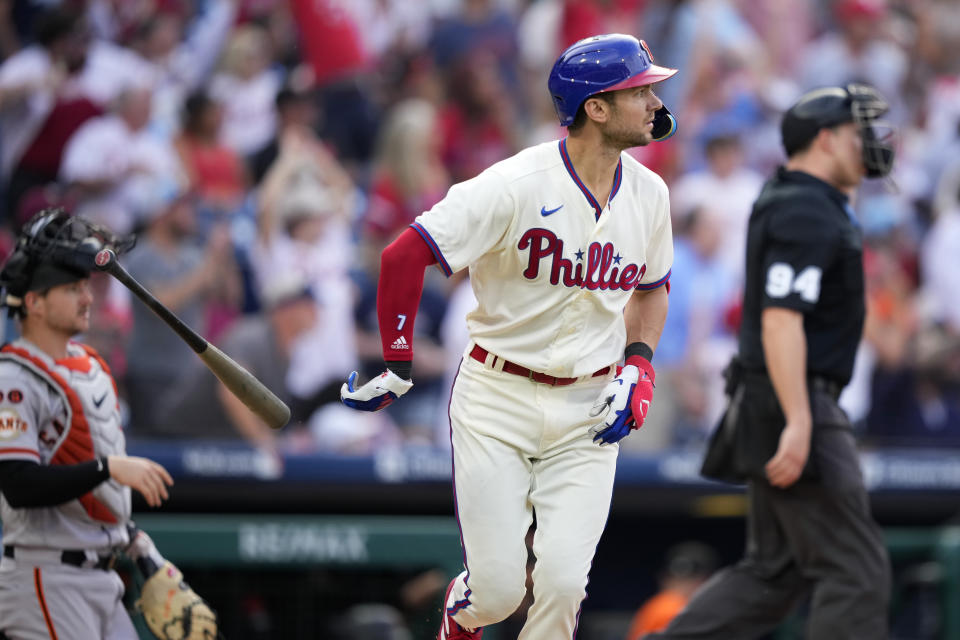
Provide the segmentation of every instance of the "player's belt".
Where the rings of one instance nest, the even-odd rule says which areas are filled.
[[[112,562],[112,556],[106,556],[98,557],[96,561],[92,561],[85,550],[76,549],[59,551],[59,559],[61,563],[81,568],[91,568],[103,570],[110,569]],[[19,549],[11,545],[3,545],[3,556],[14,559],[18,557],[26,562],[41,560],[41,555],[46,555],[50,559],[56,558],[57,550],[31,550]]]
[[[536,382],[556,386],[570,385],[581,379],[577,377],[568,378],[553,376],[531,370],[520,365],[502,359],[494,355],[490,366],[495,368],[499,361],[503,363],[502,371],[524,377]],[[469,354],[472,358],[486,365],[487,356],[491,354],[481,346],[475,345]],[[605,376],[611,371],[611,367],[607,366],[594,372],[589,377]]]

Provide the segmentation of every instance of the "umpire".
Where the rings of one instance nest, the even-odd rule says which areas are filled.
[[[872,518],[849,420],[836,401],[849,380],[865,316],[861,231],[847,199],[865,177],[883,177],[890,173],[894,154],[889,127],[877,120],[889,109],[885,100],[870,86],[850,85],[810,91],[785,113],[781,135],[788,160],[765,185],[753,208],[748,231],[745,293],[738,354],[727,371],[728,409],[712,438],[702,470],[707,477],[748,484],[749,507],[746,557],[707,582],[666,630],[648,639],[753,639],[773,629],[808,595],[811,599],[806,638],[840,640],[885,640],[891,572],[879,527]]]

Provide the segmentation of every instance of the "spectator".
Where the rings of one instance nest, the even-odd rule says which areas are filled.
[[[178,384],[167,388],[171,390],[164,398],[158,416],[165,436],[183,438],[212,438],[244,441],[259,450],[268,464],[266,472],[274,475],[280,471],[278,436],[221,383],[200,362],[196,361],[181,373]],[[317,321],[316,306],[308,288],[298,277],[290,277],[281,282],[274,282],[263,293],[265,313],[248,316],[237,322],[221,340],[221,349],[252,374],[288,405],[292,401],[285,382],[292,347],[299,336]]]
[[[3,138],[0,148],[0,179],[8,183],[5,197],[7,216],[14,212],[22,195],[33,187],[43,185],[56,179],[63,148],[71,134],[86,120],[101,113],[100,107],[90,100],[80,79],[80,73],[86,62],[89,36],[82,12],[68,7],[57,7],[39,16],[36,27],[36,43],[21,50],[0,65],[0,128]]]
[[[957,257],[960,253],[960,179],[960,170],[953,185],[956,190],[953,196],[952,206],[944,206],[935,219],[923,242],[920,253],[922,280],[924,284],[922,292],[929,320],[949,327],[954,332],[960,335],[960,269],[957,269]]]
[[[0,61],[12,55],[18,50],[20,45],[18,36],[10,14],[13,0],[2,0],[0,3]]]
[[[659,591],[642,605],[633,617],[627,636],[627,640],[638,640],[648,633],[663,630],[669,623],[683,608],[696,591],[718,568],[718,558],[713,549],[703,543],[695,541],[686,541],[675,545],[668,550],[659,578]]]
[[[892,119],[901,122],[904,118],[901,88],[909,66],[905,52],[886,33],[889,17],[886,0],[839,0],[832,4],[837,29],[828,31],[808,46],[798,71],[799,83],[802,90],[832,85],[844,85],[851,82],[859,82],[873,85],[884,95],[891,97]]]
[[[90,286],[97,304],[91,310],[90,329],[84,333],[84,342],[96,349],[110,365],[113,376],[119,387],[124,387],[126,375],[126,345],[132,330],[133,318],[131,308],[131,301],[126,289],[117,283],[109,274],[95,271],[91,273]],[[121,388],[120,397],[126,402],[125,388]]]
[[[708,207],[711,213],[720,217],[713,229],[721,236],[718,243],[719,257],[728,272],[732,274],[738,283],[742,281],[747,223],[754,202],[764,182],[761,175],[745,166],[742,146],[739,137],[733,134],[716,133],[709,135],[705,147],[707,166],[702,170],[687,173],[677,180],[672,190],[674,215],[682,215],[701,207]]]
[[[644,33],[650,34],[648,45],[658,53],[658,58],[673,67],[690,69],[685,78],[677,78],[678,82],[661,87],[658,95],[665,104],[686,105],[676,111],[681,114],[691,110],[698,112],[691,123],[690,115],[684,116],[686,130],[697,130],[708,125],[699,122],[703,117],[698,100],[711,99],[718,88],[716,80],[709,75],[715,59],[726,57],[753,66],[763,65],[767,59],[759,38],[731,0],[681,0],[652,2],[643,17]],[[695,91],[705,83],[708,88],[699,94]]]
[[[496,0],[463,0],[454,12],[437,20],[434,26],[429,44],[437,63],[443,67],[444,71],[455,76],[475,63],[482,57],[488,59],[492,66],[490,73],[502,81],[511,94],[518,89],[516,63],[518,51],[516,25],[511,15]]]
[[[454,183],[477,176],[484,167],[509,156],[519,148],[519,134],[515,107],[510,90],[497,71],[496,59],[485,50],[478,49],[452,66],[447,73],[447,102],[441,110],[439,123],[442,134],[442,157]]]
[[[557,122],[554,107],[548,91],[544,93],[539,79],[549,72],[560,50],[561,32],[566,3],[554,2],[537,2],[531,4],[519,18],[517,31],[520,84],[519,90],[522,94],[521,104],[525,105],[528,124],[521,144],[530,145],[562,137],[564,132]],[[633,29],[625,27],[609,31],[631,33]]]
[[[866,336],[871,349],[876,353],[877,365],[872,378],[872,401],[866,422],[866,435],[883,444],[928,446],[932,443],[960,444],[960,309],[958,305],[956,257],[960,247],[960,210],[955,206],[941,209],[923,242],[920,263],[923,287],[916,296],[909,277],[889,249],[876,252],[873,269],[868,271],[875,283],[868,319]]]
[[[209,78],[229,34],[237,13],[238,0],[211,0],[201,3],[203,9],[195,14],[189,22],[184,10],[193,3],[163,2],[157,11],[144,14],[133,30],[128,45],[152,68],[155,81],[154,125],[164,135],[171,136],[176,132],[180,113],[188,96],[198,91]]]
[[[216,229],[203,247],[195,245],[196,222],[193,202],[177,183],[169,181],[157,181],[140,206],[140,222],[144,230],[135,249],[127,256],[127,270],[163,304],[187,324],[207,336],[204,320],[205,306],[217,297],[235,301],[239,293],[229,236],[223,226]],[[164,432],[166,426],[157,421],[159,396],[181,378],[196,358],[190,348],[142,303],[133,304],[133,329],[127,349],[127,368],[126,385],[134,434],[157,435]]]
[[[444,196],[450,183],[440,152],[441,141],[437,132],[438,123],[436,110],[430,103],[417,99],[410,99],[396,105],[389,114],[380,135],[370,191],[367,210],[363,218],[362,248],[368,270],[376,271],[382,249],[413,222],[416,216],[429,209]]]
[[[274,53],[273,57],[277,64],[287,71],[288,75],[300,69],[308,69],[303,59],[303,52],[300,41],[295,35],[298,29],[293,16],[290,2],[282,0],[268,0],[264,2],[246,2],[241,5],[242,11],[239,21],[243,23],[248,22],[258,24],[265,28],[270,40],[270,47]],[[309,72],[311,84],[313,81],[313,72]]]
[[[232,149],[221,142],[221,132],[223,120],[223,105],[203,91],[190,96],[185,102],[182,131],[174,142],[189,179],[190,188],[198,197],[202,214],[216,217],[232,213],[246,196],[247,182],[246,170],[239,155]]]
[[[157,137],[146,129],[151,113],[152,89],[132,87],[121,92],[115,100],[110,113],[87,121],[70,139],[66,147],[60,172],[60,178],[78,200],[78,213],[119,233],[129,233],[135,225],[130,211],[135,205],[139,189],[151,189],[150,182],[158,179],[175,180],[182,172],[180,161],[172,146],[165,140]]]
[[[272,139],[261,149],[248,158],[248,169],[253,184],[259,185],[280,153],[281,141],[289,135],[299,139],[312,139],[319,144],[315,131],[318,119],[318,111],[315,94],[311,89],[289,82],[288,85],[279,90],[276,96],[274,105],[277,127]]]
[[[299,338],[297,347],[293,351],[286,384],[293,394],[310,397],[328,383],[335,382],[333,397],[336,398],[343,373],[357,367],[356,329],[353,314],[353,287],[349,274],[353,264],[354,247],[348,222],[354,194],[353,186],[345,172],[322,144],[314,139],[300,136],[301,131],[288,131],[282,143],[281,153],[265,179],[260,194],[259,233],[253,256],[254,272],[261,289],[283,277],[296,274],[310,287],[321,320]]]
[[[878,367],[873,378],[873,397],[866,423],[866,436],[875,444],[885,446],[960,447],[960,337],[941,326],[922,327],[917,336],[915,353],[906,366],[888,371]]]
[[[814,30],[816,3],[785,3],[778,0],[746,0],[740,3],[742,17],[748,21],[761,39],[774,77],[768,79],[773,83],[769,88],[779,91],[783,90],[794,91],[791,87],[797,66],[802,61],[807,44],[811,40]]]
[[[371,85],[370,67],[371,59],[369,52],[363,47],[362,27],[339,0],[291,0],[291,10],[295,19],[303,49],[304,61],[312,69],[323,111],[327,116],[321,124],[320,134],[336,149],[337,158],[356,176],[361,175],[372,154],[379,116]]]
[[[388,63],[390,56],[424,48],[431,31],[431,24],[435,8],[429,2],[413,3],[403,0],[354,0],[346,7],[353,14],[355,23],[364,27],[359,33],[365,49],[381,64]]]
[[[273,138],[277,127],[275,103],[281,82],[280,72],[272,67],[272,53],[268,33],[262,28],[251,24],[239,27],[231,36],[224,52],[221,71],[213,76],[209,95],[224,106],[224,118],[220,134],[223,142],[243,157],[250,157],[268,145]]]
[[[720,372],[736,349],[734,330],[727,322],[727,312],[737,301],[740,285],[731,267],[725,262],[726,220],[707,204],[691,211],[676,224],[672,278],[675,282],[670,294],[670,308],[657,353],[659,386],[657,402],[652,405],[644,428],[620,445],[622,449],[658,449],[672,445],[701,445],[723,409],[723,384]]]
[[[615,2],[604,0],[563,0],[559,39],[559,49],[564,48],[583,38],[599,33],[620,32],[629,33],[637,30],[637,11],[644,0],[619,0]]]

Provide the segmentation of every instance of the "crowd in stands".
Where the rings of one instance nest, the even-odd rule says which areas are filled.
[[[60,205],[121,232],[137,232],[138,245],[122,259],[129,271],[180,317],[269,384],[294,410],[294,422],[281,432],[271,432],[215,382],[186,346],[117,283],[95,273],[99,302],[87,340],[105,355],[120,382],[131,438],[225,437],[245,440],[274,455],[285,451],[366,453],[386,444],[448,445],[446,410],[450,381],[466,341],[463,317],[473,301],[467,276],[429,271],[417,320],[413,391],[385,412],[362,416],[339,405],[339,386],[353,368],[370,377],[383,369],[375,308],[380,251],[450,187],[527,145],[562,137],[546,87],[547,74],[558,53],[577,39],[597,33],[626,32],[645,39],[658,63],[681,71],[655,90],[680,121],[677,136],[630,152],[664,177],[671,189],[675,249],[669,317],[656,357],[658,390],[646,427],[623,443],[626,450],[701,445],[723,407],[721,372],[736,347],[747,218],[762,182],[782,160],[778,117],[803,91],[819,86],[865,81],[879,88],[893,105],[888,119],[899,131],[898,159],[892,180],[863,188],[853,202],[866,239],[865,267],[869,313],[855,375],[842,401],[866,441],[881,444],[960,445],[960,7],[946,0],[292,0],[0,0],[0,257],[6,256],[18,227],[41,207]]]

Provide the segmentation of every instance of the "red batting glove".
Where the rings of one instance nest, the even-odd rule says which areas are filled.
[[[640,356],[631,356],[625,361],[625,365],[634,365],[640,370],[640,376],[631,398],[631,408],[636,424],[634,428],[640,428],[644,421],[652,401],[655,384],[655,371],[650,361]]]

